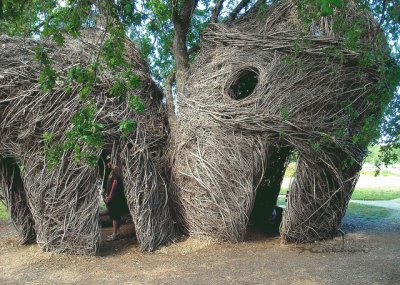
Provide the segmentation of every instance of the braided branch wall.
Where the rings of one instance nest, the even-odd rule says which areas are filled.
[[[5,201],[10,214],[11,219],[17,231],[20,238],[20,243],[23,244],[34,242],[36,237],[32,215],[29,208],[19,168],[15,161],[11,159],[0,159],[0,189],[3,189]]]
[[[42,94],[37,80],[40,72],[38,64],[33,58],[38,41],[0,36],[1,55],[0,62],[0,157],[12,158],[22,166],[22,178],[27,201],[34,222],[23,228],[24,236],[29,236],[35,229],[38,243],[45,251],[68,252],[78,254],[94,254],[97,250],[100,240],[100,232],[98,212],[102,179],[95,168],[73,162],[74,156],[68,151],[63,154],[61,164],[49,171],[44,154],[43,135],[45,131],[53,133],[55,142],[65,143],[65,131],[71,128],[71,118],[84,104],[77,95],[80,89],[78,85],[73,85],[70,92],[66,91],[63,83],[70,68],[80,65],[84,66],[98,58],[99,42],[107,35],[97,30],[86,30],[79,39],[67,38],[64,47],[57,46],[48,41],[41,43],[48,49],[49,55],[53,60],[52,65],[59,77],[51,93]],[[140,248],[144,250],[153,250],[171,239],[173,232],[173,224],[166,200],[166,195],[158,195],[158,191],[164,192],[165,186],[161,171],[164,167],[161,155],[166,140],[165,117],[160,101],[160,92],[150,77],[148,67],[143,61],[139,52],[128,40],[126,46],[126,58],[131,65],[132,71],[139,76],[141,83],[140,87],[129,92],[127,98],[115,98],[110,96],[108,91],[113,83],[113,77],[109,69],[98,70],[99,83],[93,87],[92,94],[97,112],[95,116],[96,121],[104,125],[104,151],[110,151],[117,162],[124,165],[124,182],[129,206],[135,225]],[[10,208],[25,214],[11,216],[14,224],[21,225],[30,219],[24,203],[16,204],[11,201]],[[119,129],[119,122],[128,119],[135,120],[138,125],[137,132],[130,133],[127,138],[122,138]],[[131,94],[139,96],[145,105],[145,113],[141,115],[128,107],[128,98]],[[146,177],[146,182],[136,181],[139,177]],[[88,146],[80,145],[84,152]],[[143,156],[142,152],[150,155]]]
[[[332,33],[332,17],[324,18],[318,23],[313,23],[308,34],[300,37],[299,19],[294,1],[278,1],[263,13],[255,10],[237,21],[211,25],[204,33],[201,50],[188,74],[186,91],[179,97],[179,115],[176,132],[172,136],[171,158],[173,185],[171,196],[178,208],[176,215],[187,232],[193,235],[214,237],[234,242],[243,240],[255,200],[257,189],[261,181],[275,181],[269,191],[275,191],[280,185],[284,173],[271,170],[280,150],[292,149],[300,153],[295,179],[291,182],[289,202],[285,210],[281,230],[283,240],[293,242],[306,242],[329,237],[336,232],[341,223],[365,153],[363,147],[352,143],[353,136],[358,133],[363,119],[373,112],[367,99],[372,85],[379,79],[374,69],[361,69],[358,65],[358,53],[342,48],[340,35]],[[245,70],[253,70],[257,75],[258,82],[252,94],[240,101],[230,97],[230,88]],[[376,30],[376,24],[371,15],[358,9],[350,3],[347,11],[347,21],[363,19],[367,34]],[[340,48],[343,59],[328,58],[327,51]],[[269,211],[265,211],[262,219],[267,220]],[[275,199],[276,192],[261,197],[269,196]],[[269,202],[261,201],[266,207],[270,207]],[[343,130],[344,135],[337,135],[338,130]],[[303,42],[300,52],[296,49]],[[261,206],[256,203],[257,213]],[[350,160],[350,165],[345,164],[346,159]]]

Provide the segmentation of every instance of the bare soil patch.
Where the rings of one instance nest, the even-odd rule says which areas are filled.
[[[159,250],[152,254],[143,254],[139,252],[132,225],[128,223],[122,226],[122,239],[116,242],[103,242],[98,256],[90,257],[47,253],[41,252],[37,245],[20,246],[11,224],[0,222],[0,284],[183,284],[396,284],[400,278],[400,227],[397,219],[393,224],[386,220],[387,227],[379,227],[380,221],[363,221],[351,217],[345,219],[344,229],[346,233],[343,247],[341,237],[328,241],[302,245],[281,245],[279,237],[264,234],[250,229],[245,242],[237,244],[221,243],[209,240],[185,239]],[[107,227],[102,234],[103,241],[110,231]]]

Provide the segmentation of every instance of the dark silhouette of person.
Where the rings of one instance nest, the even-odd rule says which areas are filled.
[[[113,227],[113,233],[107,239],[107,241],[111,241],[118,240],[120,236],[121,216],[129,212],[125,195],[121,171],[120,168],[112,163],[110,156],[107,156],[106,160],[106,164],[107,168],[112,169],[107,182],[106,195],[104,201],[108,209],[110,218],[112,219]]]

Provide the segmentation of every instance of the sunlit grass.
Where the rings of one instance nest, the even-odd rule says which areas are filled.
[[[373,220],[386,218],[390,216],[392,212],[391,210],[383,207],[374,206],[355,203],[350,203],[346,212],[346,216],[350,215],[369,220]]]
[[[346,212],[346,216],[352,216],[369,220],[374,220],[386,218],[390,216],[392,212],[392,210],[382,207],[367,205],[355,203],[349,203],[349,205]],[[280,197],[279,196],[277,205],[283,207],[285,206],[285,197]]]
[[[353,193],[352,198],[354,200],[390,200],[400,198],[400,186],[399,189],[393,189],[387,188],[383,189],[367,188],[356,188]]]
[[[6,207],[1,201],[0,204],[0,221],[4,221],[8,219],[8,212]]]
[[[400,187],[399,189],[391,188],[380,189],[372,188],[356,188],[353,193],[351,199],[356,200],[365,200],[369,201],[374,200],[389,200],[396,199],[400,198]],[[288,188],[286,187],[282,187],[280,193],[280,195],[286,195]]]

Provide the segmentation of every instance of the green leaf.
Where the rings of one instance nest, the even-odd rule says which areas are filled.
[[[123,137],[126,137],[131,133],[135,131],[137,127],[137,123],[134,121],[130,119],[126,119],[128,120],[122,120],[120,123],[119,129]]]
[[[131,96],[129,99],[129,107],[133,109],[137,112],[141,114],[144,113],[145,109],[145,105],[144,104],[140,98],[141,97],[134,95],[136,96]]]
[[[284,120],[288,120],[289,116],[289,112],[287,108],[284,106],[283,105],[280,109],[280,114],[281,112],[282,117]]]

